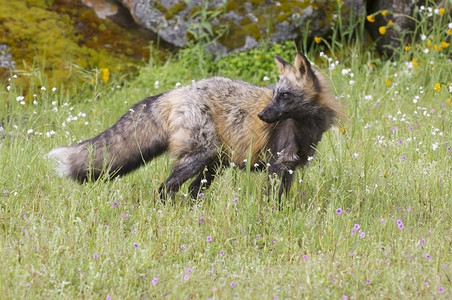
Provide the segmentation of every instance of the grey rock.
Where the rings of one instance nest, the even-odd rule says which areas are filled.
[[[16,69],[16,64],[14,60],[13,59],[13,55],[9,52],[9,48],[8,45],[2,44],[0,44],[0,68],[15,69]]]
[[[202,19],[199,15],[195,16],[195,12],[202,8],[205,1],[197,0],[186,1],[182,0],[165,0],[161,1],[143,0],[121,0],[122,5],[129,10],[136,23],[159,35],[161,39],[178,47],[183,47],[188,41],[190,37],[188,33],[193,24],[208,22],[215,32],[216,27],[226,24],[230,27],[228,33],[218,39],[217,45],[211,48],[221,52],[241,49],[247,49],[257,46],[260,40],[265,39],[275,42],[280,42],[292,39],[300,39],[306,25],[309,21],[309,39],[317,35],[324,35],[331,31],[331,23],[337,12],[337,0],[275,1],[268,0],[261,3],[257,1],[252,2],[211,0],[207,11],[212,15],[219,10],[223,12],[214,17]],[[365,17],[364,0],[343,0],[342,17],[345,25],[352,13],[359,17]]]

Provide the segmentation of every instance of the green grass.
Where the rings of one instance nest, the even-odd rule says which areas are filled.
[[[86,83],[76,90],[52,89],[52,85],[39,70],[11,78],[0,90],[2,126],[0,146],[0,291],[4,298],[66,298],[113,299],[134,298],[207,299],[242,298],[287,299],[340,299],[345,295],[352,299],[411,298],[451,299],[452,295],[452,199],[451,74],[450,47],[435,51],[434,45],[444,41],[449,20],[436,25],[433,34],[420,27],[428,38],[407,50],[401,49],[395,62],[381,59],[355,45],[332,58],[315,56],[320,49],[311,48],[310,57],[331,79],[331,87],[349,116],[342,128],[333,128],[324,135],[315,158],[307,168],[297,171],[295,182],[282,210],[275,210],[276,200],[266,195],[266,175],[230,168],[215,180],[203,199],[194,201],[184,197],[189,185],[185,185],[172,206],[160,203],[156,190],[169,173],[172,159],[164,155],[130,175],[108,182],[98,182],[80,185],[56,176],[51,165],[43,156],[54,147],[74,143],[92,137],[113,124],[132,104],[143,98],[175,87],[176,83],[187,84],[208,74],[230,76],[266,85],[277,79],[271,56],[277,54],[291,61],[295,51],[288,45],[278,45],[224,58],[217,62],[200,54],[194,59],[188,49],[164,65],[149,63],[132,82],[124,82],[118,77],[104,83],[101,72],[86,73]],[[28,77],[30,90],[24,90],[18,82]],[[252,71],[253,62],[261,68]]]

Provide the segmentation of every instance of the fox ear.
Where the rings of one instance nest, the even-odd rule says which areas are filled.
[[[299,71],[301,76],[303,76],[307,74],[307,73],[311,71],[311,65],[307,58],[306,59],[305,55],[299,52],[298,52],[295,57],[294,64],[294,68]]]
[[[288,69],[291,67],[289,63],[288,63],[280,57],[276,55],[274,57],[276,65],[277,65],[279,73],[279,75],[283,75],[286,71]]]

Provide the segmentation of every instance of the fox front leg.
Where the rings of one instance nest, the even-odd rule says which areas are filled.
[[[279,205],[281,205],[282,200],[282,196],[284,193],[287,197],[287,195],[290,189],[293,179],[293,170],[295,169],[296,165],[295,163],[288,164],[284,164],[276,162],[275,162],[269,166],[269,175],[272,176],[276,176],[280,181],[280,185],[278,191],[278,197]]]

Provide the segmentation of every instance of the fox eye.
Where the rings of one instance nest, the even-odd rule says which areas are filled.
[[[282,92],[280,95],[280,97],[284,98],[288,98],[290,95],[290,93],[288,92]]]

